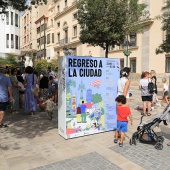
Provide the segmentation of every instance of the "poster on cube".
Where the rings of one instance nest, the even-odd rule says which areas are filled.
[[[59,66],[58,73],[59,77],[58,102],[58,130],[60,135],[67,139],[98,133],[113,130],[116,128],[117,123],[116,104],[115,99],[117,95],[117,85],[120,74],[120,60],[118,59],[81,56],[65,56],[63,57],[59,57]]]

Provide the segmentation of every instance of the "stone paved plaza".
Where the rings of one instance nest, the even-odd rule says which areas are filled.
[[[163,150],[157,151],[153,145],[149,145],[138,143],[135,147],[134,145],[130,146],[129,141],[130,138],[135,131],[140,121],[140,112],[134,109],[137,105],[141,105],[141,101],[140,92],[136,86],[130,88],[133,95],[130,102],[131,109],[134,121],[134,126],[129,126],[129,130],[126,135],[123,148],[121,148],[116,144],[113,143],[114,135],[113,131],[77,138],[66,140],[58,134],[57,123],[57,110],[55,115],[56,119],[52,121],[48,120],[46,113],[38,111],[35,116],[30,116],[21,109],[19,114],[13,115],[7,111],[4,122],[9,124],[9,128],[0,128],[0,170],[70,170],[68,169],[75,170],[120,170],[118,169],[127,170],[163,170],[170,169],[170,147],[166,146],[166,144],[170,139],[170,131],[169,129],[170,125],[165,126],[161,123],[159,128],[155,128],[155,131],[164,136],[165,140]],[[163,111],[164,107],[159,108],[152,110],[152,116]],[[144,121],[150,119],[150,117],[145,117]]]

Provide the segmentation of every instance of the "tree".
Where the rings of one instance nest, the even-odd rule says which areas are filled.
[[[100,103],[102,101],[102,97],[101,94],[95,93],[97,94],[93,94],[92,97],[92,101],[95,105],[96,107],[96,104]]]
[[[40,74],[42,71],[43,70],[47,70],[49,63],[48,64],[47,60],[39,60],[41,61],[36,61],[35,63],[35,67],[36,71]]]
[[[82,43],[86,43],[90,44],[94,46],[99,46],[103,48],[106,52],[105,56],[107,59],[108,55],[108,50],[109,46],[111,46],[120,45],[123,41],[124,43],[125,36],[127,33],[137,31],[141,26],[140,22],[148,17],[146,11],[145,12],[146,5],[144,4],[138,4],[138,0],[79,0],[77,5],[78,11],[78,21],[81,27],[80,36],[80,40]]]
[[[163,23],[162,30],[166,33],[165,38],[163,41],[156,50],[156,54],[165,53],[163,52],[168,53],[170,53],[170,0],[167,0],[166,3],[166,8],[162,15],[163,16],[158,16],[157,18],[162,20],[162,25]]]
[[[0,7],[2,10],[1,9],[0,14],[3,13],[5,13],[7,8],[9,7],[7,6],[11,6],[15,9],[19,11],[23,11],[27,9],[28,8],[27,1],[29,0],[0,0]],[[33,5],[40,5],[47,4],[47,1],[49,0],[30,0],[30,4]]]
[[[0,57],[0,65],[5,66],[15,67],[18,66],[18,63],[15,57],[16,56],[10,55],[9,55],[5,58]]]

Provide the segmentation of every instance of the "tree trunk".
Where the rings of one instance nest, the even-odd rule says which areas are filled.
[[[106,49],[105,54],[105,58],[108,58],[108,50],[109,46],[107,42],[106,44]]]

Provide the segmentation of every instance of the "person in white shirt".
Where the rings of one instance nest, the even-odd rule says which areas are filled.
[[[166,78],[163,78],[162,81],[163,84],[164,82],[163,89],[163,90],[162,96],[161,107],[166,100],[167,105],[168,103],[169,105],[168,95],[169,97],[168,87]]]
[[[51,67],[48,67],[49,77],[52,76],[54,79],[56,76],[56,75],[54,71],[52,71]]]
[[[149,112],[151,109],[151,104],[153,97],[153,95],[149,93],[148,87],[148,83],[151,82],[151,81],[150,77],[149,79],[150,73],[146,71],[144,72],[142,72],[142,76],[143,74],[141,81],[140,79],[139,87],[141,90],[141,96],[143,104],[143,111],[142,115],[145,116],[145,115],[150,116],[152,115],[149,113]],[[146,107],[148,110],[148,113],[146,113],[146,112]]]
[[[118,97],[119,95],[123,95],[125,96],[127,100],[126,105],[129,105],[129,92],[130,82],[128,78],[130,74],[131,68],[127,67],[125,67],[121,72],[121,77],[118,81]]]

